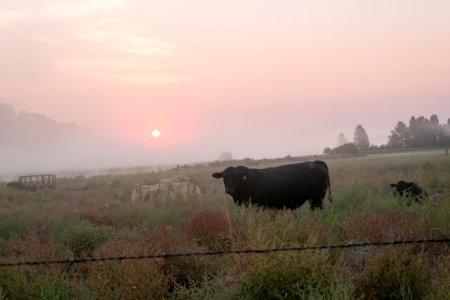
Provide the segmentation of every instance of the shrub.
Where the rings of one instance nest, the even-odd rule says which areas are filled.
[[[353,292],[353,288],[346,271],[341,265],[333,265],[325,253],[291,253],[279,255],[265,256],[259,260],[255,260],[256,265],[244,276],[242,284],[238,293],[238,298],[247,299],[305,299],[309,298],[334,299],[350,299]]]
[[[236,299],[237,288],[236,284],[233,285],[227,278],[223,276],[215,276],[208,279],[206,275],[201,282],[195,283],[188,287],[182,286],[178,286],[170,295],[170,299],[195,300],[201,300],[205,299],[212,300],[219,300]]]
[[[161,262],[154,260],[145,260],[135,261],[129,260],[120,262],[109,262],[101,263],[89,266],[89,275],[85,280],[85,290],[95,291],[95,299],[163,299],[167,297],[171,281],[171,277],[164,274],[161,270]]]
[[[188,240],[195,241],[198,245],[207,247],[209,249],[221,249],[228,248],[230,243],[229,236],[229,219],[225,212],[215,212],[203,211],[196,215],[186,226],[184,230],[184,235]]]
[[[6,241],[2,238],[0,238],[0,256],[4,256],[5,254]]]
[[[445,251],[443,257],[434,260],[436,266],[434,271],[433,269],[432,275],[430,279],[431,283],[430,293],[427,297],[427,299],[450,299],[450,256]]]
[[[369,258],[365,272],[356,277],[357,289],[357,294],[368,299],[421,299],[427,294],[428,278],[427,270],[428,270],[426,258],[421,254],[414,253],[414,247],[408,246],[400,247],[397,246],[381,248],[373,257]]]
[[[63,272],[57,268],[49,268],[48,266],[40,268],[38,267],[30,268],[16,268],[0,269],[0,299],[71,299],[75,298],[71,294],[71,289],[70,282]]]
[[[72,223],[66,226],[55,233],[56,238],[60,243],[66,247],[73,253],[75,257],[80,257],[83,253],[89,255],[93,250],[104,242],[108,239],[108,231],[105,227],[97,226],[97,227],[86,221],[72,221]]]
[[[164,270],[166,261],[162,259],[142,259],[140,260],[127,260],[97,263],[93,264],[81,264],[71,268],[83,277],[83,282],[77,285],[79,295],[86,294],[94,299],[163,299],[167,297],[170,286],[174,281],[172,274]],[[95,249],[92,254],[94,257],[117,256],[129,256],[158,254],[171,252],[174,234],[170,228],[162,227],[152,232],[144,230],[141,234],[130,239],[128,235],[129,231],[115,235],[115,239],[108,240],[100,246]]]
[[[71,299],[70,292],[69,284],[64,277],[56,276],[49,276],[47,275],[37,281],[38,298],[41,299]]]
[[[367,185],[354,185],[356,186],[344,188],[340,194],[338,195],[338,199],[332,203],[335,210],[355,211],[357,208],[362,206],[366,202],[370,195],[370,187]]]
[[[151,212],[151,207],[146,204],[142,204],[138,206],[133,206],[127,203],[128,204],[123,204],[117,207],[111,214],[111,222],[113,226],[124,228],[122,227],[134,227],[142,225],[145,221],[148,216],[148,212]]]
[[[23,239],[27,233],[30,227],[29,222],[26,221],[22,218],[13,217],[5,216],[0,216],[0,239],[2,239],[6,240],[12,237],[16,238],[17,239]]]
[[[23,273],[20,269],[14,268],[16,269],[10,268],[0,268],[0,290],[6,299],[28,299],[32,298],[26,284],[25,277]]]
[[[428,161],[422,165],[423,170],[430,172],[431,171],[435,171],[436,169],[436,168],[435,164],[429,161]]]
[[[342,229],[345,235],[346,239],[361,241],[377,241],[384,240],[407,239],[425,238],[428,233],[426,224],[420,219],[406,212],[397,212],[383,213],[379,212],[365,213],[359,212],[350,218],[342,224]]]
[[[153,230],[157,228],[162,225],[170,226],[177,229],[181,229],[186,223],[186,217],[182,211],[171,209],[162,209],[164,210],[151,211],[147,213],[146,219],[144,223],[149,230]]]

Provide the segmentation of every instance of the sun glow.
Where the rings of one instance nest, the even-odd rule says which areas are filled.
[[[155,138],[158,138],[160,135],[160,131],[156,129],[155,128],[152,132],[152,136]]]

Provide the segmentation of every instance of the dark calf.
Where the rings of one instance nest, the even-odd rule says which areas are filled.
[[[411,205],[411,201],[413,200],[418,203],[420,203],[427,194],[425,191],[413,182],[406,182],[402,180],[401,180],[394,184],[389,185],[394,188],[395,188],[394,194],[402,199],[407,199],[407,205]]]

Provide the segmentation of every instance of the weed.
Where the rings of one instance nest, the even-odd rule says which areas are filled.
[[[338,265],[332,265],[327,255],[323,253],[314,254],[308,253],[294,253],[290,254],[279,254],[265,257],[255,260],[255,264],[243,278],[238,295],[239,298],[246,299],[306,299],[310,297],[326,299],[347,299],[353,292],[352,284],[349,280],[348,274],[342,266]]]
[[[30,222],[23,219],[19,217],[18,218],[7,216],[0,216],[0,238],[5,240],[9,239],[13,237],[17,239],[23,239],[29,230],[30,228]]]
[[[357,286],[357,294],[370,299],[421,299],[427,294],[428,280],[429,275],[427,269],[423,267],[426,265],[426,257],[421,253],[416,253],[413,247],[404,246],[402,247],[387,247],[379,250],[373,257],[369,258],[366,271],[356,278]]]
[[[67,299],[71,299],[69,286],[68,283],[64,277],[56,276],[47,276],[42,277],[39,281],[37,285],[39,291],[38,296],[39,299],[56,299],[60,300]]]
[[[83,254],[89,255],[94,249],[103,243],[107,240],[109,235],[109,231],[107,228],[99,226],[93,226],[90,222],[79,220],[81,221],[73,221],[64,227],[59,229],[59,232],[55,232],[55,239],[60,243],[66,247],[72,252],[75,257],[79,257]]]
[[[229,234],[230,229],[228,216],[223,212],[215,212],[203,211],[196,215],[185,227],[184,232],[185,237],[189,240],[195,241],[198,245],[206,247],[211,250],[219,250],[229,248],[230,243]]]

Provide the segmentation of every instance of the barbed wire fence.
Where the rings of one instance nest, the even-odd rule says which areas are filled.
[[[440,239],[430,239],[408,240],[381,241],[375,242],[352,243],[328,245],[310,246],[286,247],[279,248],[259,249],[227,250],[221,251],[199,252],[190,252],[172,253],[148,255],[123,256],[92,257],[55,260],[41,260],[0,263],[0,268],[24,266],[50,265],[55,264],[68,264],[70,265],[84,263],[94,263],[112,261],[161,259],[166,259],[184,257],[215,256],[235,255],[254,254],[261,254],[278,252],[299,251],[297,252],[308,251],[317,251],[329,249],[344,249],[365,247],[374,246],[388,246],[414,244],[446,243],[450,243],[450,238],[444,238]]]

